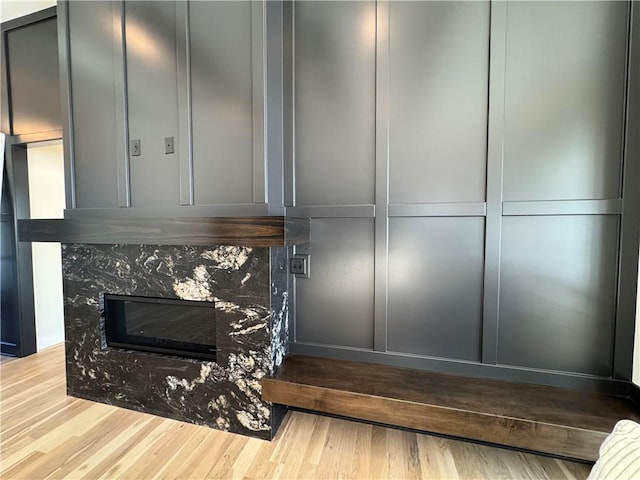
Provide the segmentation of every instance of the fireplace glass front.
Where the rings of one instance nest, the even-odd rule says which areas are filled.
[[[215,311],[213,302],[192,301],[145,297],[104,294],[105,326],[107,346],[194,358],[216,359]]]

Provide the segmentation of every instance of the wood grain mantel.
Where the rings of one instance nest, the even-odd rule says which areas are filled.
[[[99,244],[215,245],[231,245],[255,247],[279,247],[309,243],[309,219],[274,216],[248,216],[244,217],[203,217],[129,218],[35,219],[18,221],[18,241],[31,242],[49,242]]]

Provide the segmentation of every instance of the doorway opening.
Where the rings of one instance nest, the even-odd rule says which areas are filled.
[[[64,341],[63,299],[62,278],[61,244],[50,242],[32,242],[32,255],[34,306],[36,327],[36,343],[38,351]],[[27,159],[30,219],[40,219],[64,218],[65,204],[64,162],[62,140],[47,141],[27,145]]]

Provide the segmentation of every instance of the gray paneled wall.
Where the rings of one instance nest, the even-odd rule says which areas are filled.
[[[195,204],[253,203],[253,114],[252,91],[253,86],[252,57],[252,11],[250,2],[191,2],[190,7],[190,64],[192,96],[194,200]]]
[[[375,29],[376,9],[375,2],[312,2],[296,2],[294,39],[295,51],[294,67],[295,75],[295,204],[308,206],[358,204],[372,204],[374,200],[375,152]]]
[[[620,221],[622,211],[621,186],[630,4],[623,2],[389,2],[367,3],[294,2],[291,10],[291,80],[295,94],[288,108],[293,127],[292,195],[287,199],[291,213],[312,216],[312,243],[297,251],[311,254],[311,279],[295,279],[295,351],[454,371],[481,371],[485,374],[553,383],[551,370],[608,378],[613,372]]]
[[[131,204],[135,207],[167,206],[180,204],[180,183],[176,181],[180,176],[180,139],[178,135],[178,76],[176,47],[176,11],[177,5],[173,2],[159,1],[125,2],[125,39],[128,133],[130,141],[139,140],[141,145],[140,156],[130,156]],[[174,137],[174,152],[166,155],[164,137]]]
[[[390,2],[389,14],[390,70],[389,108],[390,112],[389,130],[389,195],[391,203],[485,202],[485,186],[487,130],[489,46],[489,2]]]
[[[613,334],[616,288],[618,229],[618,218],[614,215],[560,215],[556,216],[506,216],[503,222],[501,268],[500,314],[498,342],[498,362],[504,364],[590,374],[608,377],[612,372]]]
[[[481,356],[483,251],[484,247],[484,220],[480,217],[407,217],[390,219],[389,254],[388,351],[466,360],[479,361]]]
[[[3,90],[6,88],[10,94],[7,98],[11,112],[11,126],[4,133],[15,135],[25,135],[50,132],[46,138],[55,138],[59,136],[52,132],[61,128],[61,118],[59,96],[59,87],[57,37],[56,18],[50,16],[49,18],[23,26],[3,31],[5,44],[7,76],[3,73]]]
[[[638,34],[630,44],[630,27],[638,30],[638,6],[623,2],[431,2],[375,1],[221,2],[62,2],[59,31],[69,38],[65,56],[71,91],[73,153],[67,160],[77,203],[66,215],[232,215],[281,213],[312,218],[311,244],[295,248],[311,256],[311,279],[293,279],[295,322],[292,350],[428,368],[549,382],[568,371],[564,379],[628,378],[631,366],[619,362],[631,352],[632,315],[617,315],[632,299],[615,285],[637,280],[637,273],[619,269],[622,256],[637,265],[637,221],[629,218],[640,207],[631,186],[640,176],[637,141],[637,104]],[[130,140],[141,139],[141,156],[131,156]],[[174,136],[174,153],[165,154],[164,138]]]
[[[508,201],[597,199],[618,198],[620,191],[626,64],[626,47],[628,36],[628,4],[623,2],[515,2],[508,5],[505,84],[504,181],[504,199]]]
[[[101,208],[118,207],[117,161],[121,160],[116,137],[116,84],[114,72],[114,24],[107,20],[113,18],[115,3],[100,1],[95,2],[71,2],[67,4],[69,28],[69,42],[70,56],[73,60],[73,66],[70,70],[70,81],[73,87],[72,115],[74,128],[74,142],[73,146],[76,204],[78,208],[96,207]]]
[[[281,76],[267,74],[267,64],[282,68],[282,5],[275,2],[260,2],[74,1],[64,3],[59,20],[61,30],[68,33],[68,43],[63,50],[63,59],[69,72],[67,88],[71,91],[70,120],[74,146],[67,159],[75,205],[70,203],[67,216],[98,215],[148,215],[259,214],[283,207],[282,182],[269,182],[269,172],[282,173],[282,154],[273,141],[267,146],[266,135],[282,136],[281,108],[282,98]],[[165,138],[173,138],[173,153],[167,153]],[[140,141],[140,153],[134,155],[131,141]]]
[[[315,321],[301,321],[297,323],[296,337],[299,341],[328,344],[367,349],[373,348],[374,252],[374,230],[373,219],[365,218],[323,218],[314,220],[311,227],[312,244],[298,247],[298,253],[313,253],[312,276],[306,281],[300,281],[297,285],[297,313],[299,319],[314,319]]]

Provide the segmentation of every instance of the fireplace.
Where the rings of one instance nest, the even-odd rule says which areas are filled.
[[[119,406],[263,439],[272,439],[286,412],[286,407],[262,400],[261,378],[274,374],[288,351],[288,258],[292,246],[309,243],[309,220],[277,216],[211,217],[113,218],[93,216],[66,219],[20,220],[18,224],[20,240],[62,242],[67,394],[72,396]]]
[[[216,360],[215,302],[195,301],[126,295],[104,294],[104,301],[106,346],[193,358]]]
[[[252,247],[224,245],[71,244],[63,244],[63,278],[64,282],[67,392],[72,396],[110,404],[264,439],[272,438],[285,413],[285,408],[262,400],[260,379],[265,375],[272,375],[286,353],[288,340],[287,249],[283,247]]]

